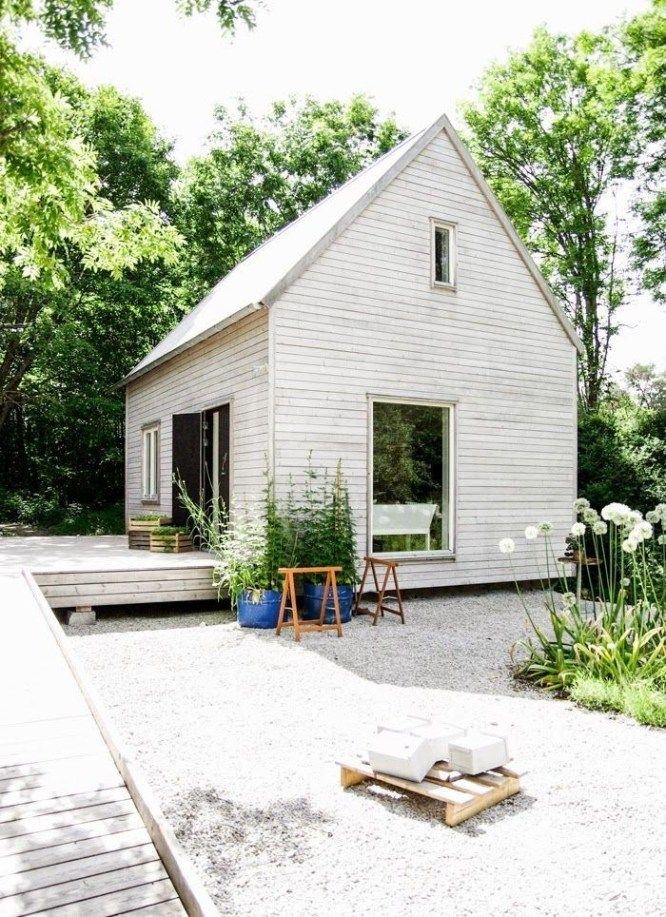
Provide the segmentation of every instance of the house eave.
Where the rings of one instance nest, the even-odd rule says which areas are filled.
[[[158,367],[165,364],[173,358],[216,334],[246,317],[268,306],[264,302],[259,302],[247,305],[211,327],[206,329],[196,336],[184,342],[155,360],[143,367],[133,370],[115,385],[112,389],[117,390],[122,388],[151,372]]]

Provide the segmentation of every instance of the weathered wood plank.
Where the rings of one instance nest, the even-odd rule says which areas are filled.
[[[0,878],[0,899],[53,887],[57,890],[57,887],[70,882],[81,882],[90,877],[115,872],[121,872],[136,866],[160,861],[152,843],[144,843],[143,845],[117,849],[106,852],[35,868],[5,876]]]
[[[33,852],[46,848],[71,844],[81,841],[137,829],[145,827],[143,821],[136,811],[127,814],[80,823],[70,823],[50,829],[44,829],[22,835],[5,838],[0,838],[0,858]]]
[[[0,809],[0,823],[14,821],[41,815],[45,815],[74,810],[86,807],[96,806],[106,802],[120,801],[129,798],[129,793],[123,785],[115,788],[101,789],[93,792],[75,793],[46,800],[25,803]]]
[[[86,825],[102,820],[133,815],[136,811],[135,805],[127,793],[122,799],[97,805],[88,805],[75,809],[66,809],[59,812],[33,816],[28,816],[0,824],[0,841],[10,838],[26,837],[44,831],[50,831],[73,826]]]
[[[185,909],[179,900],[175,899],[170,901],[134,909],[131,911],[124,911],[123,914],[130,914],[134,917],[181,917],[187,913]]]
[[[161,908],[177,900],[176,894],[170,881],[164,879],[141,884],[122,890],[100,895],[72,904],[49,908],[45,913],[52,917],[108,917],[123,913],[138,913],[137,909],[143,906],[154,906],[156,914],[162,914]],[[184,912],[182,908],[175,911],[165,910],[165,914],[180,914]]]
[[[167,878],[166,870],[158,860],[152,861],[65,882],[52,886],[9,896],[2,901],[1,917],[22,917],[22,915],[34,913],[69,904],[79,903],[108,893],[136,887]],[[99,911],[89,911],[89,913],[102,913]],[[73,913],[82,913],[80,910]]]
[[[0,793],[9,789],[27,789],[44,785],[56,778],[70,774],[82,772],[89,772],[100,764],[108,762],[108,752],[96,754],[74,756],[49,762],[41,762],[10,767],[0,768]]]
[[[71,861],[94,857],[102,854],[151,844],[150,838],[144,826],[114,833],[103,833],[96,837],[83,839],[65,843],[60,840],[53,845],[35,850],[22,852],[0,857],[0,877],[6,877]],[[3,888],[0,884],[0,895]]]
[[[45,785],[32,789],[0,792],[0,815],[5,809],[18,807],[25,804],[45,802],[58,798],[76,794],[102,791],[124,786],[123,780],[112,762],[108,761],[103,766],[91,773],[76,773],[57,778]]]

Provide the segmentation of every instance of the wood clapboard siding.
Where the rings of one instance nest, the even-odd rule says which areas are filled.
[[[361,553],[367,551],[368,395],[456,402],[456,436],[455,559],[404,563],[400,578],[405,586],[434,586],[510,580],[512,575],[496,544],[504,535],[516,538],[515,568],[520,576],[536,576],[537,567],[521,536],[526,524],[550,518],[560,539],[571,523],[576,484],[576,351],[488,203],[444,132],[440,133],[272,305],[271,330],[274,463],[278,487],[286,489],[290,475],[300,481],[310,450],[315,465],[331,468],[342,457],[357,517]],[[430,282],[430,217],[457,223],[457,291],[432,290]]]
[[[160,510],[170,516],[172,509],[172,414],[205,410],[231,400],[231,490],[240,495],[255,496],[263,486],[268,446],[268,322],[266,310],[262,309],[178,355],[127,386],[126,470],[126,513]],[[146,507],[141,500],[141,426],[152,421],[161,422],[159,504]]]

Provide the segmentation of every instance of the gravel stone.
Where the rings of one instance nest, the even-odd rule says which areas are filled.
[[[224,915],[335,915],[339,917],[425,915],[550,915],[663,914],[666,810],[663,791],[666,735],[622,717],[586,711],[512,679],[509,650],[530,628],[513,590],[497,589],[408,600],[405,627],[391,615],[372,628],[369,618],[354,619],[341,641],[333,634],[304,634],[299,646],[290,634],[241,630],[228,613],[203,611],[146,616],[139,607],[118,618],[101,616],[94,627],[66,628],[127,743],[141,765],[174,828]],[[452,829],[444,826],[438,804],[370,783],[342,791],[335,760],[341,753],[365,750],[378,719],[407,713],[436,714],[461,725],[507,734],[514,759],[527,770],[522,793]],[[539,595],[528,592],[527,599],[537,617],[544,620]]]

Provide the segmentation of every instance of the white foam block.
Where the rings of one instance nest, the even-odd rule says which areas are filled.
[[[369,750],[369,763],[374,771],[398,777],[420,783],[436,761],[432,754],[428,740],[408,733],[385,730],[373,736]]]
[[[429,742],[430,749],[435,761],[448,761],[450,754],[449,748],[451,741],[465,735],[465,729],[450,723],[438,722],[432,722],[421,725],[418,725],[410,730],[411,734],[424,738]]]
[[[455,769],[467,774],[473,775],[505,765],[509,762],[508,743],[506,737],[477,733],[470,733],[460,738],[454,738],[449,743],[449,764]]]

